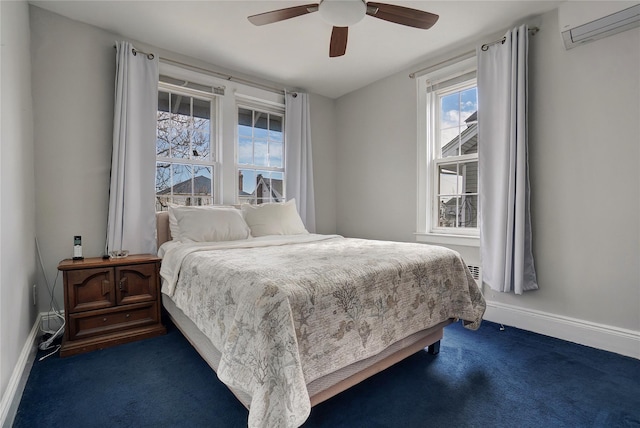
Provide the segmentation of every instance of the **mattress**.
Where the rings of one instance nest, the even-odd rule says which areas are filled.
[[[349,365],[314,381],[307,385],[308,392],[312,406],[316,405],[330,398],[352,386],[400,361],[410,355],[422,350],[442,339],[443,335],[443,328],[456,320],[448,319],[440,324],[413,334],[392,344],[388,348],[376,355]],[[163,304],[173,322],[190,343],[213,370],[217,371],[220,361],[221,353],[202,332],[174,303],[168,295],[162,294]],[[247,393],[229,388],[239,400],[248,410],[251,398]]]
[[[233,242],[179,244],[174,242],[163,249],[164,257],[161,271],[165,306],[177,324],[215,370],[220,378],[249,409],[249,426],[299,427],[308,416],[311,406],[371,374],[439,339],[443,325],[458,317],[471,329],[478,328],[485,306],[484,300],[459,253],[443,248],[416,244],[350,239],[340,237],[307,234],[302,236],[268,237]]]

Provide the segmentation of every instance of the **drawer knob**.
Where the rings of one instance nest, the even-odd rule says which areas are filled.
[[[103,317],[103,322],[106,322],[107,320],[106,316],[104,319]]]
[[[130,316],[130,314],[128,313],[124,316],[127,318],[131,317]]]

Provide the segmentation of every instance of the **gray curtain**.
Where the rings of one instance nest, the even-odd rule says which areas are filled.
[[[107,252],[115,250],[127,250],[132,254],[156,254],[155,228],[155,149],[158,77],[158,58],[138,51],[128,42],[117,42],[113,144],[108,221],[106,247]]]
[[[315,209],[313,175],[309,101],[308,94],[304,93],[287,93],[285,97],[285,175],[286,195],[288,200],[295,199],[299,214],[307,230],[311,233],[315,233]]]
[[[479,107],[478,116],[480,208],[480,244],[483,282],[495,291],[520,293],[538,288],[532,251],[530,211],[529,207],[530,193],[527,152],[527,86],[528,28],[524,25],[507,32],[504,37],[504,42],[491,45],[485,50],[478,48],[478,71],[477,75]]]

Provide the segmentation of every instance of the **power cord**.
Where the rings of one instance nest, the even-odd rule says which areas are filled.
[[[59,275],[59,271],[57,272],[52,289],[47,278],[45,267],[43,262],[38,241],[36,236],[35,240],[39,261],[47,289],[50,295],[50,300],[49,313],[52,313],[62,320],[62,325],[55,332],[50,329],[50,324],[51,316],[47,318],[47,330],[44,330],[42,324],[40,327],[41,332],[51,335],[50,337],[42,341],[38,347],[41,350],[45,351],[51,349],[54,341],[64,333],[65,325],[65,317],[61,314],[55,299],[54,294]],[[40,361],[56,353],[60,349],[60,345],[56,345],[56,349],[52,352],[40,358],[39,361]]]
[[[38,359],[38,361],[42,361],[52,355],[56,353],[61,347],[61,345],[56,345],[55,350],[54,350],[48,354],[43,356],[42,357]]]

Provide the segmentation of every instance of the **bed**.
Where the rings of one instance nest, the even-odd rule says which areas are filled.
[[[249,410],[248,427],[299,427],[308,417],[312,407],[424,348],[437,354],[445,326],[459,319],[470,329],[478,329],[485,309],[485,302],[475,282],[458,253],[444,248],[419,244],[352,239],[334,235],[317,235],[306,232],[292,203],[243,208],[219,207],[208,209],[182,208],[157,214],[157,231],[159,254],[163,259],[161,271],[163,305],[174,323],[233,393]]]

